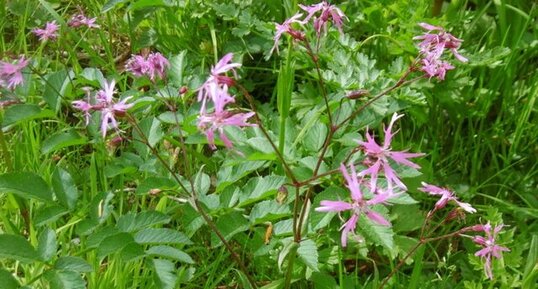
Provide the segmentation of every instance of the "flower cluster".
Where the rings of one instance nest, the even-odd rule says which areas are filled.
[[[234,79],[223,74],[231,70],[237,78],[235,68],[240,67],[241,64],[231,62],[234,54],[230,53],[224,56],[216,65],[211,68],[210,75],[206,81],[198,90],[198,100],[201,104],[200,115],[198,119],[198,128],[203,131],[207,138],[209,144],[212,149],[216,149],[214,138],[215,131],[219,131],[219,136],[227,148],[233,148],[233,144],[229,139],[224,132],[224,127],[229,126],[235,126],[239,127],[250,126],[256,126],[247,122],[249,118],[253,116],[255,112],[243,113],[234,113],[226,109],[226,105],[235,102],[235,98],[228,92],[229,86],[235,85]],[[210,100],[213,104],[213,110],[210,114],[207,110],[207,105]]]
[[[448,48],[457,59],[462,62],[467,62],[468,59],[459,54],[457,50],[460,47],[463,40],[457,38],[447,32],[441,27],[435,26],[425,23],[419,23],[419,25],[428,31],[423,35],[414,37],[415,40],[422,40],[418,45],[420,52],[422,65],[421,69],[429,78],[436,77],[440,80],[444,80],[447,71],[455,68],[450,63],[441,59],[443,53]]]
[[[43,29],[39,28],[35,28],[31,31],[37,36],[38,36],[40,41],[53,40],[55,40],[58,36],[59,25],[54,21],[50,22],[46,22],[45,27]]]
[[[342,34],[343,19],[348,19],[341,10],[334,5],[330,5],[327,1],[323,1],[323,2],[310,6],[300,5],[298,6],[308,14],[302,20],[299,18],[303,17],[303,14],[299,12],[283,22],[283,24],[275,23],[276,31],[274,38],[274,45],[270,52],[272,54],[275,49],[278,51],[278,43],[283,33],[287,33],[297,40],[304,40],[305,34],[301,31],[293,28],[292,24],[296,23],[302,26],[306,24],[311,20],[313,21],[313,25],[319,39],[321,32],[327,30],[327,24],[330,20]]]
[[[164,79],[165,75],[165,69],[170,66],[169,62],[162,54],[158,53],[151,53],[146,57],[139,55],[133,55],[127,62],[125,67],[127,71],[131,72],[134,76],[138,77],[145,76],[149,77],[153,82],[157,76],[159,79]]]
[[[492,266],[492,256],[498,259],[502,258],[501,252],[505,252],[510,251],[508,248],[498,245],[496,240],[498,235],[504,226],[503,224],[498,225],[494,227],[488,222],[487,224],[483,225],[476,225],[469,228],[473,231],[484,232],[486,236],[473,236],[471,237],[475,243],[483,247],[483,248],[476,252],[475,255],[482,258],[484,262],[484,271],[488,279],[493,279]]]
[[[460,202],[455,195],[455,193],[446,188],[442,188],[422,182],[422,186],[419,190],[427,193],[433,195],[440,196],[440,199],[436,203],[433,210],[429,212],[429,216],[433,215],[434,212],[445,207],[450,200],[465,211],[470,213],[474,213],[477,211],[468,203]]]
[[[107,131],[109,126],[119,131],[116,117],[124,116],[127,110],[133,106],[133,104],[127,104],[127,101],[133,97],[131,96],[123,99],[116,103],[113,99],[115,81],[113,80],[109,83],[104,82],[104,87],[96,93],[95,104],[90,104],[89,91],[87,97],[87,101],[82,100],[74,101],[72,103],[73,107],[80,110],[84,113],[86,126],[88,125],[91,117],[90,112],[95,111],[101,111],[101,124],[100,128],[102,133],[103,138],[106,137]]]
[[[0,86],[4,86],[10,89],[15,89],[15,87],[19,85],[23,82],[23,78],[22,71],[29,63],[29,59],[24,59],[26,58],[22,56],[14,63],[0,61]]]
[[[96,19],[98,18],[88,18],[85,14],[81,12],[72,16],[68,23],[68,26],[75,28],[77,28],[82,26],[86,26],[89,28],[97,28],[101,27],[97,24],[96,23]]]

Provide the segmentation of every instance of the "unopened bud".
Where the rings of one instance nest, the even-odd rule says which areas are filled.
[[[183,86],[179,89],[179,93],[181,94],[185,94],[188,90],[189,89],[185,86]]]
[[[353,91],[349,93],[346,97],[350,99],[358,99],[365,96],[367,96],[371,93],[367,90],[363,89],[358,89],[360,90]]]

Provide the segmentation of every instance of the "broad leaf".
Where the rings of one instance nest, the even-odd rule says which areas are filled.
[[[127,214],[122,216],[118,219],[116,227],[123,232],[132,232],[155,225],[160,224],[165,224],[170,222],[170,217],[164,214],[157,211],[144,211],[137,214],[131,212]]]
[[[46,224],[54,222],[63,216],[69,213],[69,211],[65,208],[61,206],[53,205],[51,206],[43,207],[38,210],[34,218],[34,222],[36,226],[42,226]]]
[[[41,146],[41,151],[44,155],[58,150],[66,147],[80,145],[87,143],[87,139],[79,134],[74,130],[72,129],[66,132],[60,132],[50,136],[50,137],[43,141],[42,148]]]
[[[190,264],[194,264],[194,260],[186,253],[176,248],[164,245],[160,245],[162,246],[158,246],[150,247],[147,251],[146,249],[146,254],[148,255],[161,257],[173,259],[182,262]]]
[[[88,273],[93,271],[93,269],[91,265],[85,260],[79,257],[69,256],[62,256],[55,262],[54,267],[55,269],[65,271],[72,271],[82,273]]]
[[[250,179],[248,183],[243,187],[243,193],[240,197],[240,206],[245,206],[252,203],[276,193],[279,188],[285,183],[286,177],[281,176],[272,175],[274,176],[259,177]]]
[[[49,281],[50,289],[86,289],[86,283],[82,277],[81,277],[80,273],[72,271],[67,271],[49,270],[44,274],[45,278]]]
[[[49,74],[45,78],[45,86],[43,94],[43,98],[48,105],[53,111],[57,112],[60,108],[61,101],[64,97],[74,75],[73,71],[60,70]]]
[[[44,180],[39,176],[33,173],[27,172],[23,173],[7,173],[0,176],[0,192],[14,193],[24,198],[29,199],[36,199],[48,202],[52,201],[52,191]]]
[[[137,243],[142,244],[192,244],[188,237],[184,234],[175,230],[164,228],[147,228],[140,231],[136,234],[134,238]]]
[[[241,213],[237,212],[233,212],[219,218],[216,224],[217,227],[226,240],[230,240],[235,234],[248,230],[249,226],[249,222],[243,217]],[[212,246],[219,246],[223,244],[216,234],[212,233],[211,242]]]
[[[49,118],[54,116],[54,112],[47,110],[42,110],[38,105],[32,104],[19,104],[8,107],[5,112],[3,121],[2,125],[3,127],[20,122],[41,118]]]
[[[19,283],[18,282],[10,272],[2,268],[0,268],[0,288],[5,289],[19,289],[20,287]]]
[[[75,183],[71,175],[65,170],[57,166],[53,173],[52,180],[52,186],[55,192],[55,194],[61,204],[69,209],[73,209],[76,205],[79,195],[79,193]]]
[[[14,259],[25,263],[29,263],[33,261],[37,261],[39,259],[39,255],[34,248],[24,237],[16,235],[0,234],[0,257]]]
[[[318,252],[317,247],[314,241],[309,239],[308,239],[301,241],[301,242],[298,249],[297,248],[297,253],[300,260],[306,265],[314,271],[319,271],[318,266]]]
[[[43,231],[39,237],[37,251],[41,260],[47,262],[51,260],[56,254],[57,249],[57,245],[56,232],[49,228],[48,228]]]
[[[175,288],[177,281],[177,275],[175,265],[171,262],[167,260],[155,259],[153,261],[156,277],[156,281],[158,288],[163,289],[171,289]]]

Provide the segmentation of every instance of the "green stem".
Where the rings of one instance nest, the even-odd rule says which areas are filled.
[[[294,264],[296,257],[296,253],[298,249],[298,245],[294,246],[293,246],[288,254],[288,265],[286,273],[286,275],[283,288],[290,288],[291,282],[291,278],[293,274],[293,270]]]

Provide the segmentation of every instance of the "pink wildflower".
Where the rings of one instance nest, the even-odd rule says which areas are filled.
[[[462,62],[466,62],[469,60],[463,56],[456,50],[460,47],[463,40],[457,38],[447,32],[441,27],[435,26],[425,23],[419,23],[420,26],[428,31],[426,34],[412,38],[414,39],[423,41],[418,44],[422,58],[422,65],[421,70],[424,71],[429,78],[436,77],[440,80],[444,80],[446,72],[455,68],[450,63],[441,60],[442,55],[446,49],[449,49],[456,58],[457,59]],[[439,31],[436,33],[430,33],[433,31]]]
[[[453,202],[464,210],[470,213],[474,213],[477,211],[468,203],[460,202],[457,198],[454,193],[446,188],[442,188],[422,182],[422,187],[418,189],[431,195],[436,195],[441,197],[436,203],[434,209],[430,214],[437,210],[444,208],[449,201],[453,201]]]
[[[403,116],[396,113],[394,113],[388,127],[384,129],[385,135],[383,146],[380,146],[367,131],[366,136],[367,142],[359,141],[357,142],[361,145],[366,156],[365,164],[369,167],[358,174],[361,176],[370,175],[370,186],[374,192],[377,186],[377,179],[380,171],[383,171],[388,184],[388,191],[391,192],[394,184],[402,189],[406,189],[406,187],[401,181],[392,167],[390,166],[389,159],[392,159],[394,162],[413,168],[417,169],[421,167],[407,159],[423,156],[423,153],[409,153],[405,151],[391,151],[391,147],[390,147],[393,135],[398,132],[392,133],[392,129],[394,122]]]
[[[151,53],[145,58],[140,55],[134,55],[127,61],[126,66],[126,70],[131,72],[134,76],[139,77],[146,75],[153,81],[156,76],[162,79],[165,77],[165,72],[166,68],[170,66],[169,62],[162,54],[158,53]]]
[[[304,39],[304,33],[300,31],[294,29],[292,26],[293,23],[297,23],[303,25],[307,22],[306,21],[302,21],[298,19],[304,14],[300,13],[297,13],[290,18],[286,20],[281,24],[275,23],[276,28],[276,32],[274,38],[274,45],[270,52],[271,55],[276,48],[277,53],[279,53],[278,47],[278,43],[283,33],[287,33],[291,35],[295,39],[301,40]]]
[[[50,40],[54,40],[58,37],[58,33],[59,25],[54,21],[50,22],[47,22],[44,29],[36,28],[35,28],[31,31],[37,36],[38,36],[40,41]]]
[[[319,38],[322,28],[326,31],[327,27],[327,21],[332,20],[333,24],[337,27],[341,34],[343,34],[342,28],[343,24],[343,19],[348,19],[344,14],[339,8],[334,5],[330,5],[326,0],[317,4],[309,6],[299,5],[301,9],[302,9],[308,13],[307,17],[303,20],[306,22],[309,21],[313,16],[314,18],[313,24]],[[318,18],[314,16],[317,12],[321,12]]]
[[[391,226],[390,222],[387,220],[380,214],[368,208],[377,204],[385,204],[388,199],[397,196],[394,194],[386,193],[374,195],[372,199],[366,201],[360,187],[360,182],[357,177],[357,174],[353,165],[351,167],[351,175],[349,174],[345,165],[341,164],[340,169],[346,181],[346,187],[350,190],[352,202],[334,201],[324,200],[320,202],[321,206],[314,209],[319,212],[334,212],[351,211],[352,215],[348,221],[346,221],[342,227],[341,243],[343,247],[347,247],[347,235],[355,230],[359,217],[361,213],[374,222],[384,226]]]
[[[499,259],[502,258],[501,252],[511,251],[507,248],[502,246],[497,245],[495,240],[498,234],[504,226],[503,224],[499,225],[494,228],[488,223],[482,226],[481,231],[485,232],[486,237],[478,236],[473,236],[473,241],[484,248],[476,252],[475,255],[481,257],[484,261],[484,268],[486,276],[490,279],[493,279],[492,267],[492,256]]]
[[[18,85],[22,84],[23,80],[22,70],[28,65],[30,59],[26,59],[22,56],[15,62],[17,63],[12,63],[0,61],[0,85],[5,86],[9,89],[13,89]]]
[[[216,90],[216,95],[213,95],[214,108],[214,112],[210,114],[201,114],[198,120],[198,127],[203,131],[207,138],[209,145],[212,149],[216,149],[214,138],[215,131],[219,131],[219,136],[227,148],[233,148],[233,144],[229,139],[224,132],[224,127],[229,126],[235,126],[239,127],[250,126],[255,126],[255,124],[247,123],[248,119],[254,115],[254,112],[246,113],[239,113],[233,114],[229,111],[225,110],[226,105],[235,101],[233,97],[228,94],[228,90],[226,85],[224,85],[223,89]]]
[[[68,23],[68,26],[75,28],[77,28],[81,26],[86,26],[89,28],[97,28],[101,27],[99,25],[94,22],[96,22],[96,18],[90,18],[86,17],[83,13],[79,13],[72,16]]]
[[[106,135],[109,125],[118,130],[118,125],[116,117],[124,116],[127,110],[133,106],[133,104],[126,104],[127,101],[133,97],[130,96],[118,102],[114,102],[113,98],[115,82],[113,79],[110,83],[104,83],[103,89],[99,90],[96,95],[96,104],[92,105],[88,102],[79,100],[72,102],[74,108],[81,110],[84,113],[86,121],[86,126],[89,122],[90,116],[90,111],[101,111],[101,131],[104,139]]]
[[[221,90],[222,85],[231,86],[234,84],[234,79],[222,74],[228,73],[226,72],[231,71],[237,79],[237,74],[235,68],[241,67],[241,63],[235,63],[231,62],[233,58],[233,53],[229,53],[224,56],[211,68],[210,75],[206,81],[198,90],[198,102],[201,102],[201,108],[200,113],[205,115],[207,100],[210,99],[216,102],[216,99],[221,97],[219,90]]]

